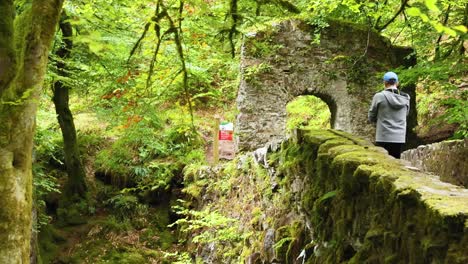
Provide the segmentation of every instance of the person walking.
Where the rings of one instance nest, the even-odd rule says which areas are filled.
[[[368,112],[368,118],[370,122],[375,124],[376,128],[376,134],[375,138],[377,146],[380,146],[387,150],[390,155],[398,159],[400,158],[402,148],[406,141],[406,129],[407,123],[406,119],[410,109],[410,97],[408,94],[401,92],[398,88],[398,77],[396,73],[392,72],[388,72],[384,74],[383,78],[385,89],[382,91],[375,94]]]

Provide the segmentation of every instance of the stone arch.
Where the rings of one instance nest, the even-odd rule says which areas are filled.
[[[330,21],[330,26],[321,30],[319,45],[313,42],[317,32],[316,28],[298,20],[289,20],[272,26],[266,30],[250,34],[244,40],[241,57],[241,78],[237,101],[238,113],[236,123],[236,143],[238,150],[252,150],[262,146],[269,141],[279,140],[284,137],[286,121],[286,105],[296,97],[303,95],[312,95],[321,99],[329,106],[332,117],[332,128],[349,132],[373,140],[374,129],[367,121],[367,110],[373,95],[382,85],[381,76],[382,72],[402,66],[414,65],[415,61],[407,55],[412,54],[412,49],[392,46],[389,41],[376,33],[352,24],[346,24],[342,22]],[[414,111],[408,125],[409,133],[415,125],[416,112]],[[405,91],[413,95],[415,87],[406,87]],[[412,97],[412,105],[414,109],[414,96]]]
[[[328,106],[330,113],[330,124],[332,128],[336,128],[336,118],[337,112],[338,106],[337,108],[337,103],[333,97],[327,94],[318,92],[311,92],[306,90],[305,92],[294,96],[287,102],[287,104],[299,96],[314,96],[318,98],[322,101]]]
[[[334,105],[330,106],[330,102],[326,103],[323,99],[311,94],[304,94],[298,96],[287,102],[286,109],[287,114],[286,127],[287,125],[286,133],[290,133],[292,129],[303,128],[306,126],[311,126],[318,129],[325,129],[330,128],[334,120],[334,116],[332,116],[330,110]]]

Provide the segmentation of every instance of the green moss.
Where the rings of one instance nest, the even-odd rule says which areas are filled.
[[[294,263],[295,258],[299,255],[300,251],[305,243],[305,236],[303,223],[299,221],[295,221],[289,225],[283,226],[277,229],[275,235],[277,243],[274,246],[275,254],[279,260],[283,263]]]
[[[87,216],[89,215],[88,200],[84,199],[81,199],[77,197],[63,197],[59,202],[59,207],[57,210],[58,226],[77,225],[83,224],[87,222]]]
[[[38,239],[39,251],[38,257],[41,263],[52,263],[52,262],[57,254],[59,249],[59,245],[65,241],[65,238],[61,236],[53,226],[49,225],[44,225],[38,235]]]
[[[454,186],[449,186],[439,183],[432,177],[409,171],[397,160],[392,159],[364,141],[345,134],[341,137],[340,132],[302,130],[298,140],[300,148],[288,154],[290,160],[296,160],[295,166],[299,166],[298,171],[306,171],[311,181],[310,187],[305,190],[302,196],[302,203],[307,213],[312,219],[316,238],[323,242],[336,241],[336,247],[332,250],[321,251],[325,255],[317,258],[324,262],[339,263],[345,255],[348,236],[365,242],[352,259],[351,263],[359,263],[372,260],[382,263],[394,263],[397,255],[410,261],[418,259],[443,259],[449,244],[454,243],[455,237],[462,236],[467,215],[464,208],[468,208],[464,195],[453,190]],[[308,148],[318,153],[313,162],[303,160],[305,154],[301,152]],[[442,235],[449,230],[452,235],[452,240]],[[315,168],[302,168],[309,165]]]
[[[112,263],[133,264],[139,264],[144,263],[147,261],[145,257],[141,254],[138,252],[124,252],[112,251],[109,257],[107,257],[103,263],[106,263],[110,261]]]
[[[263,62],[258,64],[247,67],[244,72],[243,75],[244,80],[248,82],[251,85],[259,89],[266,88],[262,83],[263,76],[267,75],[272,72],[273,68],[271,65],[265,62]]]
[[[249,33],[249,35],[244,43],[244,45],[248,51],[249,55],[255,58],[267,58],[277,53],[282,47],[282,45],[277,44],[277,42],[273,39],[273,35],[277,32],[277,28],[271,25],[264,25],[260,28],[256,27],[255,29],[255,33]]]
[[[332,138],[321,144],[318,150],[319,153],[327,153],[331,148],[344,145],[349,145],[355,147],[350,140],[343,138],[335,137],[337,138]]]
[[[117,263],[134,264],[147,263],[151,260],[155,261],[155,260],[160,258],[159,254],[151,250],[140,249],[127,246],[123,246],[118,244],[112,245],[112,241],[108,241],[105,239],[94,239],[94,240],[82,245],[70,256],[61,258],[64,263]]]
[[[130,221],[128,220],[122,220],[117,218],[113,216],[108,216],[107,218],[103,220],[99,220],[92,223],[92,226],[98,229],[102,229],[105,232],[113,232],[120,233],[132,230],[132,226]]]
[[[322,130],[308,129],[299,129],[298,132],[299,136],[309,144],[315,145],[315,146],[319,147],[322,143],[326,141],[334,138],[338,138],[338,136],[328,130],[326,131]]]

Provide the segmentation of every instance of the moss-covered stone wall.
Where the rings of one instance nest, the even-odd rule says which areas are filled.
[[[440,182],[438,178],[425,174],[412,171],[371,144],[347,134],[335,131],[303,131],[298,134],[297,143],[285,143],[285,160],[297,159],[296,168],[285,168],[286,173],[299,173],[303,175],[305,188],[301,194],[301,206],[313,226],[314,238],[324,249],[322,254],[309,259],[308,263],[340,263],[345,260],[351,263],[468,263],[468,190],[453,185]],[[297,157],[287,155],[287,149],[297,147]]]
[[[189,183],[186,189],[196,196],[195,208],[213,211],[235,220],[229,227],[242,239],[230,244],[225,242],[197,244],[205,254],[196,255],[203,260],[209,259],[219,263],[468,263],[468,189],[442,182],[435,176],[413,171],[400,161],[389,156],[380,148],[374,146],[367,141],[343,132],[332,130],[299,130],[295,137],[278,145],[271,145],[247,154],[221,167],[202,170],[197,176],[200,180]]]
[[[417,148],[406,151],[402,154],[402,159],[410,161],[412,165],[418,167],[424,171],[433,173],[440,176],[441,180],[468,188],[468,139],[463,140],[450,140],[427,145],[418,146]]]

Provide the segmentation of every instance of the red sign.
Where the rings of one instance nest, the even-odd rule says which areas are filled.
[[[220,130],[219,133],[218,139],[221,140],[225,140],[232,141],[233,139],[233,131],[231,130]]]

